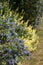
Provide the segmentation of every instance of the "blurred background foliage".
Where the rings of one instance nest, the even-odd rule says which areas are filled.
[[[25,22],[29,19],[28,25],[34,25],[32,26],[38,28],[38,25],[40,21],[40,17],[42,16],[41,10],[42,12],[43,6],[42,0],[0,0],[2,2],[6,1],[7,3],[8,1],[9,5],[10,10],[11,10],[15,11],[18,7],[18,11],[20,15],[23,15],[23,19]],[[22,12],[22,13],[21,14],[21,12]]]

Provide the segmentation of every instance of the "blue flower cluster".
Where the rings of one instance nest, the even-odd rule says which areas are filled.
[[[23,56],[27,57],[28,60],[30,57],[30,53],[26,46],[24,45],[24,41],[20,39],[19,40],[19,36],[23,36],[25,32],[26,35],[26,31],[22,25],[17,25],[19,24],[15,23],[17,21],[14,21],[12,17],[10,15],[6,15],[6,17],[2,17],[4,16],[2,14],[0,17],[0,64],[2,65],[3,60],[6,61],[6,65],[17,65],[17,63],[21,60]]]

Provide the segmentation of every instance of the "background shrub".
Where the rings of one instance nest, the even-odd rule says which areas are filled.
[[[37,27],[40,21],[40,18],[42,14],[41,11],[43,8],[40,4],[42,4],[42,0],[11,0],[9,1],[11,10],[15,10],[18,6],[19,10],[20,11],[18,11],[20,15],[22,10],[24,11],[24,14],[21,15],[25,16],[22,18],[26,21],[28,18],[29,20],[28,25],[34,25],[32,26],[39,28]]]

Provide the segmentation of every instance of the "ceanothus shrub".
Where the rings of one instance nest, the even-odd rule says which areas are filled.
[[[30,55],[30,50],[29,52],[27,48],[24,44],[24,41],[20,39],[19,38],[20,31],[19,34],[17,32],[19,28],[20,27],[21,29],[21,26],[18,25],[14,19],[13,21],[13,17],[12,19],[11,14],[7,14],[7,12],[5,17],[5,15],[1,15],[0,13],[0,64],[3,65],[7,64],[8,65],[15,65],[21,60],[23,56],[28,56],[29,59]],[[25,31],[24,29],[23,33]],[[2,7],[2,6],[1,5],[1,7]]]
[[[17,65],[19,63],[19,61],[21,61],[23,57],[26,57],[26,59],[30,59],[31,51],[33,51],[36,44],[35,43],[37,43],[37,39],[36,38],[38,37],[35,35],[36,37],[34,42],[34,35],[31,33],[34,32],[34,34],[36,34],[36,32],[34,32],[34,30],[33,31],[31,27],[29,28],[29,27],[27,27],[25,23],[22,23],[24,21],[22,20],[23,17],[19,16],[19,14],[16,13],[16,12],[13,12],[9,10],[5,13],[2,15],[2,11],[4,11],[2,10],[3,8],[2,5],[0,6],[0,11],[1,13],[0,13],[0,65]],[[31,43],[30,41],[32,41]],[[29,40],[31,40],[29,41]],[[31,48],[33,48],[31,49]],[[22,22],[21,21],[22,21]],[[27,41],[26,41],[27,40]],[[29,43],[28,42],[29,42]],[[34,44],[33,44],[34,43]],[[29,44],[29,45],[28,44]],[[35,44],[35,45],[34,45]],[[36,48],[35,49],[36,49]]]

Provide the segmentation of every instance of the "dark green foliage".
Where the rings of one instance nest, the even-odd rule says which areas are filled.
[[[41,5],[40,4],[42,4],[42,0],[0,0],[4,2],[5,1],[9,2],[9,8],[14,11],[18,8],[18,11],[21,16],[21,12],[22,12],[22,10],[24,10],[24,14],[22,14],[25,17],[22,19],[25,20],[25,21],[29,19],[29,22],[28,25],[33,25],[33,27],[37,27],[38,25],[36,24],[37,23],[39,24],[40,21],[38,21],[38,18],[40,20],[41,15],[42,15],[41,11],[43,11],[43,7],[41,7]],[[36,21],[37,18],[37,21]],[[41,3],[40,3],[41,2]],[[42,8],[42,9],[41,8]],[[38,16],[38,17],[37,17]]]
[[[22,18],[26,21],[28,18],[29,20],[28,26],[29,24],[30,26],[30,24],[34,26],[35,26],[36,22],[36,21],[38,14],[41,14],[37,12],[39,12],[40,9],[41,11],[40,7],[39,2],[40,4],[40,0],[10,0],[10,4],[12,6],[10,6],[12,11],[12,9],[15,10],[18,6],[19,10],[18,12],[21,13],[23,9],[25,13],[24,16],[24,18]],[[40,18],[40,17],[39,16],[39,18]]]

